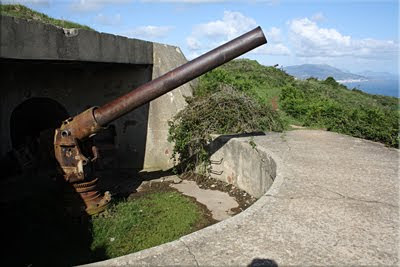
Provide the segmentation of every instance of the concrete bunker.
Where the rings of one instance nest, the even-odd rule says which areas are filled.
[[[54,129],[60,125],[61,121],[84,110],[89,106],[100,105],[152,79],[152,65],[139,65],[87,62],[74,62],[39,60],[0,60],[1,69],[3,74],[3,89],[1,95],[2,100],[1,133],[3,142],[0,146],[2,155],[12,150],[23,149],[24,139],[38,138],[42,132],[48,129]],[[147,130],[149,105],[144,105],[136,111],[113,123],[108,132],[99,134],[98,141],[103,143],[103,148],[114,146],[116,153],[114,163],[107,166],[111,167],[143,169]],[[53,137],[48,136],[47,143],[52,147]],[[115,138],[105,138],[110,135],[111,129]],[[109,144],[105,143],[110,139]]]
[[[186,62],[185,58],[178,48],[171,46],[81,29],[65,29],[36,21],[32,21],[6,16],[0,16],[0,69],[2,73],[2,87],[0,97],[0,159],[13,149],[10,126],[11,114],[18,105],[31,98],[50,98],[63,105],[70,116],[76,115],[90,106],[100,106]],[[167,142],[168,120],[187,104],[183,97],[191,95],[192,82],[184,85],[113,122],[110,131],[98,137],[100,142],[110,149],[105,153],[113,154],[114,163],[109,162],[110,168],[137,169],[167,169],[172,166],[171,153],[173,145]],[[110,144],[104,144],[109,139]]]

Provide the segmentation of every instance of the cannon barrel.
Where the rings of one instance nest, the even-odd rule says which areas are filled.
[[[104,126],[136,108],[168,92],[199,76],[237,57],[267,42],[267,41],[260,27],[258,27],[224,44],[169,72],[108,103],[93,111],[95,119],[100,126]]]
[[[103,196],[96,190],[97,178],[91,177],[90,162],[94,162],[99,156],[96,146],[91,146],[93,156],[87,156],[83,151],[80,140],[82,141],[94,135],[111,122],[138,107],[209,71],[210,70],[219,66],[265,43],[266,39],[260,27],[251,31],[183,65],[143,85],[105,105],[98,108],[94,107],[90,108],[74,117],[63,121],[62,125],[55,131],[54,142],[54,148],[55,156],[63,173],[64,180],[72,185],[74,191],[84,203],[76,209],[77,213],[83,210],[90,215],[100,212],[106,208],[110,201],[111,196],[107,191]],[[70,195],[68,188],[66,195],[68,199]]]

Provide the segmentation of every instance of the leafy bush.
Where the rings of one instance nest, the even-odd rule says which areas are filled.
[[[323,83],[330,86],[335,88],[339,86],[339,83],[337,82],[336,81],[333,77],[327,77],[325,81],[323,81]]]
[[[169,140],[175,143],[173,154],[173,158],[177,160],[181,163],[179,171],[187,171],[192,170],[197,166],[204,166],[203,171],[205,171],[209,158],[207,150],[207,146],[211,140],[211,134],[222,134],[245,133],[260,131],[279,131],[283,130],[283,125],[277,112],[273,110],[268,106],[259,103],[245,94],[226,85],[220,86],[211,95],[199,95],[193,98],[187,99],[188,105],[185,109],[178,113],[170,123]]]
[[[391,99],[381,96],[377,102],[376,97],[372,97],[367,94],[369,98],[364,100],[360,97],[353,100],[353,96],[343,96],[351,91],[344,89],[330,81],[329,86],[316,88],[315,81],[299,81],[297,86],[288,87],[283,89],[281,93],[281,104],[284,110],[290,115],[303,122],[305,126],[322,127],[328,130],[346,134],[353,136],[371,140],[381,142],[389,146],[398,147],[399,143],[399,112],[395,110],[396,106],[389,100]],[[361,93],[357,92],[351,92],[356,95]],[[321,83],[327,84],[325,80]],[[342,92],[336,90],[346,90]]]
[[[293,77],[278,69],[273,67],[267,67],[260,65],[257,61],[245,59],[239,59],[227,63],[218,68],[211,71],[200,77],[198,86],[195,91],[195,96],[205,96],[217,91],[220,86],[227,85],[247,94],[260,103],[270,105],[272,100],[279,97],[281,88],[290,84],[294,81]]]

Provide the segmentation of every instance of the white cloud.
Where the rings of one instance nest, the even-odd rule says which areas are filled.
[[[322,12],[319,12],[317,13],[313,15],[312,15],[311,19],[314,21],[318,22],[319,21],[323,21],[325,18]]]
[[[268,42],[281,42],[282,40],[281,30],[280,29],[275,27],[271,27],[269,30],[268,32],[267,30],[266,37],[268,38]]]
[[[231,39],[256,27],[257,25],[255,20],[251,18],[245,16],[239,12],[225,11],[222,20],[213,21],[195,26],[193,33],[194,36],[203,36],[209,39],[214,40],[221,40],[225,41]]]
[[[398,43],[391,40],[378,40],[369,38],[365,39],[355,39],[348,35],[343,35],[335,29],[322,28],[318,26],[317,22],[311,20],[307,18],[303,18],[301,19],[296,19],[289,22],[290,38],[295,47],[296,55],[303,57],[342,57],[346,56],[353,57],[360,57],[382,59],[389,59],[398,55]]]
[[[197,50],[201,49],[202,44],[195,38],[193,37],[187,37],[186,40],[186,42],[190,50]]]
[[[86,12],[95,11],[100,9],[103,7],[108,4],[125,4],[133,2],[133,0],[75,0],[70,6],[72,10],[79,12]]]
[[[191,52],[188,57],[193,59],[193,56],[216,47],[246,32],[251,30],[257,26],[256,21],[252,18],[246,16],[239,12],[225,11],[222,19],[209,22],[195,26],[190,36],[186,38],[186,43],[188,48]],[[265,33],[268,40],[268,45],[260,47],[252,51],[251,53],[259,54],[278,55],[286,55],[291,54],[289,50],[282,42],[283,39],[280,28],[272,27]]]
[[[148,40],[152,40],[165,38],[168,34],[173,28],[174,27],[168,26],[158,26],[149,25],[145,26],[140,26],[133,29],[120,34],[133,38],[136,38]]]
[[[193,30],[190,36],[186,38],[186,42],[190,50],[207,50],[236,37],[243,33],[252,29],[257,25],[254,19],[245,16],[239,12],[225,11],[222,19],[218,20],[212,21],[194,26]]]
[[[278,43],[274,44],[268,44],[264,46],[259,47],[250,52],[256,54],[272,55],[281,56],[285,56],[290,55],[290,50],[286,46],[281,43]]]
[[[114,15],[112,16],[104,15],[101,13],[99,13],[94,19],[95,23],[108,26],[112,26],[120,24],[122,21],[121,15],[119,14]]]

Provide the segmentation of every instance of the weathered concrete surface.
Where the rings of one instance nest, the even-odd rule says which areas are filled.
[[[269,260],[281,265],[399,265],[399,259],[399,150],[387,148],[380,144],[329,132],[306,130],[299,130],[281,134],[273,133],[254,138],[257,148],[269,154],[276,161],[277,171],[276,179],[268,192],[246,211],[236,216],[202,230],[183,237],[176,241],[136,253],[95,264],[99,266],[110,265],[202,265],[248,265],[255,259]],[[249,138],[242,138],[243,142],[248,142]]]
[[[147,141],[143,168],[148,170],[155,169],[161,169],[165,170],[173,167],[173,161],[171,157],[173,149],[173,144],[168,142],[168,129],[169,131],[168,121],[172,119],[176,114],[186,106],[186,102],[184,97],[192,96],[192,88],[197,81],[191,81],[160,97],[154,100],[150,104],[149,111],[147,135]],[[186,58],[178,47],[170,46],[163,44],[153,43],[153,59],[154,57],[153,73],[152,80],[179,66],[187,62]]]
[[[245,141],[235,138],[235,136],[219,136],[212,142],[210,150],[214,151],[211,157],[211,167],[210,176],[214,178],[230,184],[233,184],[256,198],[260,198],[271,186],[276,176],[276,164],[272,157],[267,153],[261,149],[258,149],[252,138]]]
[[[216,190],[204,189],[199,188],[197,184],[193,181],[184,180],[178,184],[171,184],[171,186],[179,191],[185,195],[193,197],[199,202],[206,206],[211,212],[214,219],[220,221],[224,220],[232,216],[231,208],[236,208],[239,206],[235,199],[227,193]]]
[[[54,60],[68,60],[98,62],[124,63],[133,64],[153,64],[152,43],[146,41],[134,39],[82,29],[65,29],[36,21],[29,21],[22,19],[6,16],[0,16],[0,58],[27,59]]]

